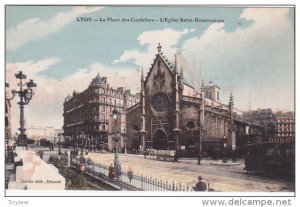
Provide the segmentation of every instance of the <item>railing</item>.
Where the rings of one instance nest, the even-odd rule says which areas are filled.
[[[108,178],[109,170],[108,166],[92,163],[86,163],[86,168],[85,173],[108,184],[110,183],[121,190],[128,190],[151,191],[194,191],[188,185],[184,186],[180,184],[182,183],[176,184],[174,181],[172,182],[165,181],[150,177],[150,176],[141,175],[137,175],[131,174],[127,172],[121,171],[119,179],[113,178]],[[71,166],[72,166],[78,169],[79,165],[79,161],[75,159],[72,159]]]
[[[136,191],[140,190],[131,185],[129,185],[119,180],[115,179],[110,179],[105,173],[107,172],[108,174],[108,169],[106,168],[99,168],[98,166],[94,165],[88,165],[84,173],[87,175],[92,177],[116,189],[121,190],[132,191]],[[79,169],[79,164],[78,160],[73,161],[71,162],[71,166],[76,169]]]

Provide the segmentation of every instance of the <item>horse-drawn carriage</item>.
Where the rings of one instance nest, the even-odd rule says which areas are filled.
[[[144,153],[144,157],[147,158],[163,161],[173,161],[174,159],[174,155],[175,157],[176,151],[174,150],[161,150],[149,149],[145,149]]]
[[[172,150],[157,150],[157,160],[166,161],[173,161],[174,159],[174,157],[176,153],[176,151]]]

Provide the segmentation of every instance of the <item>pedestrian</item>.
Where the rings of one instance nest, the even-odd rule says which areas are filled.
[[[144,158],[146,158],[146,157],[149,153],[147,149],[145,147],[144,152]]]
[[[41,151],[40,154],[40,158],[43,159],[43,151]]]
[[[207,190],[207,186],[205,182],[203,181],[201,176],[198,176],[198,181],[195,186],[194,188],[193,186],[193,190],[196,191],[206,191]]]
[[[176,149],[174,156],[174,162],[173,160],[174,164],[176,162],[180,162],[178,160],[179,156],[177,151]]]
[[[130,182],[130,184],[133,178],[133,171],[132,167],[129,167],[127,174],[128,178]]]
[[[222,159],[223,163],[227,163],[227,152],[225,149],[222,154]]]
[[[198,159],[197,165],[200,165],[202,157],[201,154],[201,152],[199,152],[198,155],[197,159]]]
[[[232,156],[231,154],[232,158],[232,162],[235,163],[236,163],[237,159],[237,156],[235,152],[233,150],[232,152]]]
[[[109,169],[108,177],[111,179],[113,179],[115,176],[113,164],[110,164]]]

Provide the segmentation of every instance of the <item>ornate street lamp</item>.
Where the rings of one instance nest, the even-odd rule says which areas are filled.
[[[227,163],[227,146],[228,140],[224,134],[223,140],[222,138],[223,147],[223,151],[224,149],[223,154],[223,161],[222,159],[223,163]]]
[[[18,136],[17,145],[20,146],[25,146],[27,150],[27,137],[25,133],[26,129],[24,127],[24,105],[27,105],[30,101],[31,100],[36,88],[37,84],[32,81],[34,80],[30,79],[27,83],[26,80],[27,76],[21,71],[18,72],[20,73],[15,74],[16,80],[17,80],[17,84],[19,87],[19,91],[15,90],[11,90],[13,96],[10,100],[14,98],[17,93],[20,97],[20,101],[16,104],[20,105],[20,127],[19,129],[20,133]]]
[[[113,116],[112,116],[115,121],[115,125],[114,129],[115,133],[113,137],[113,139],[115,143],[115,151],[114,164],[114,168],[115,174],[118,180],[121,173],[121,163],[119,162],[118,153],[118,148],[117,144],[119,140],[119,137],[117,135],[117,123],[119,112],[116,107],[117,106],[115,106],[112,112]]]
[[[125,128],[123,133],[124,147],[124,154],[127,154],[127,140],[128,142],[127,135]]]
[[[80,159],[79,168],[80,172],[84,172],[85,171],[85,167],[83,153],[83,141],[82,141],[84,136],[85,136],[84,132],[82,132],[84,131],[80,132],[81,142],[82,140],[81,144],[81,148]]]
[[[58,142],[59,145],[59,149],[58,154],[61,155],[61,138],[63,135],[63,133],[58,133],[58,138],[59,144]]]
[[[81,148],[80,159],[80,163],[83,163],[83,139],[85,135],[83,131],[81,133],[80,131],[81,144]]]

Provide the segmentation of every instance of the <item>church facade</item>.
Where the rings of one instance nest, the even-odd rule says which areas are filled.
[[[220,103],[219,97],[220,87],[211,83],[206,85],[202,82],[201,89],[199,93],[191,86],[184,82],[183,72],[183,68],[178,68],[176,57],[173,63],[168,60],[163,53],[160,45],[158,45],[154,61],[145,77],[144,72],[142,68],[141,81],[140,102],[126,110],[126,131],[128,139],[128,148],[138,148],[142,150],[146,148],[151,148],[161,150],[194,149],[200,150],[204,156],[223,147],[234,150],[238,147],[237,144],[246,142],[239,140],[246,137],[246,127],[255,128],[256,136],[263,136],[263,129],[259,126],[247,123],[242,119],[241,112],[234,108],[233,99],[233,95],[230,96],[227,104]]]

